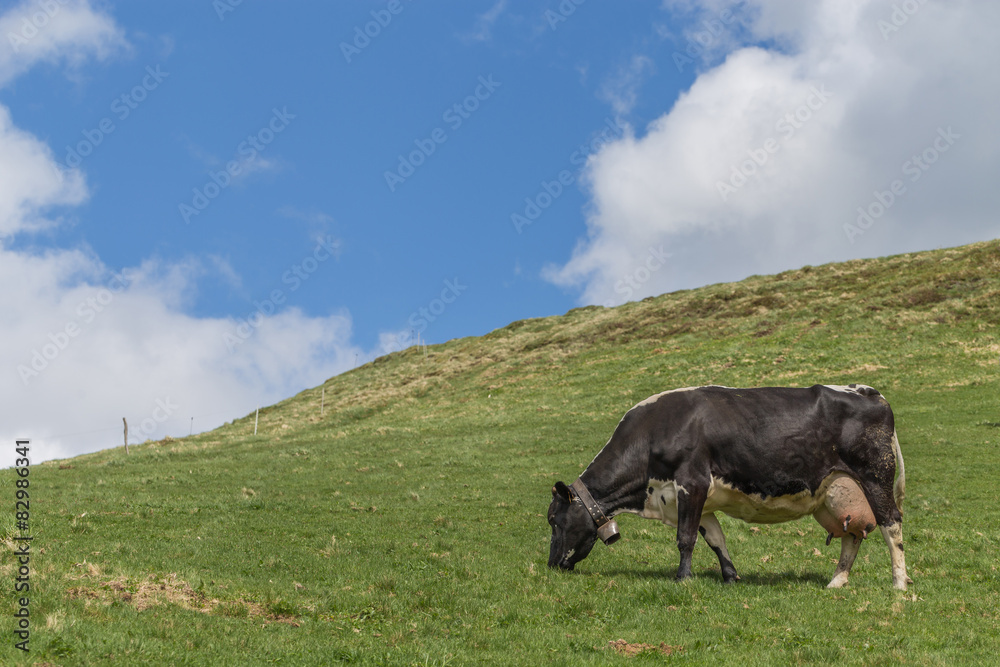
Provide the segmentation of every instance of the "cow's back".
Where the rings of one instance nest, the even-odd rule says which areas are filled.
[[[871,451],[877,435],[893,429],[892,412],[884,398],[874,389],[817,385],[807,388],[771,387],[744,389],[710,386],[666,393],[635,408],[630,423],[631,439],[649,441],[651,479],[674,479],[680,466],[702,467],[712,478],[720,480],[742,493],[769,497],[818,491],[825,478],[835,471],[849,472],[854,463],[878,454]]]

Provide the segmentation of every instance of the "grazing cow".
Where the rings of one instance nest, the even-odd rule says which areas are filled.
[[[670,390],[643,400],[624,415],[607,444],[572,485],[556,482],[547,518],[552,528],[549,566],[570,570],[588,555],[599,536],[608,545],[620,537],[613,516],[626,511],[676,527],[680,561],[676,579],[690,578],[692,553],[699,531],[718,557],[725,583],[738,579],[715,514],[716,510],[752,523],[778,523],[813,514],[832,536],[842,536],[841,556],[829,588],[845,586],[862,538],[877,524],[890,550],[893,586],[904,591],[908,582],[902,542],[901,511],[905,483],[903,463],[890,406],[880,393],[868,385],[818,386],[807,388],[734,388],[711,386]]]

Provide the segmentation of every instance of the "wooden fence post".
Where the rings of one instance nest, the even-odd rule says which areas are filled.
[[[128,427],[126,418],[123,417],[124,429],[124,443],[127,455],[129,454],[128,439]]]

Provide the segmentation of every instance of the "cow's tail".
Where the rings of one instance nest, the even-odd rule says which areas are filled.
[[[892,446],[894,453],[898,475],[895,481],[894,488],[894,494],[896,506],[901,513],[905,494],[905,478],[904,461],[896,432],[894,429],[892,440]]]

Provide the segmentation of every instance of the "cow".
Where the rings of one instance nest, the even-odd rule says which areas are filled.
[[[778,523],[813,514],[832,536],[841,536],[841,555],[829,588],[844,587],[863,537],[877,525],[890,551],[893,587],[904,591],[909,582],[905,565],[901,523],[905,485],[904,464],[890,406],[880,392],[866,385],[852,384],[847,386],[817,385],[806,388],[772,387],[741,389],[713,385],[669,390],[638,403],[623,416],[608,442],[573,484],[555,483],[547,518],[552,530],[548,566],[569,571],[589,554],[598,538],[609,545],[621,537],[614,516],[624,512],[662,521],[676,530],[680,561],[676,576],[678,581],[690,578],[692,553],[699,531],[719,559],[724,583],[739,579],[715,513],[719,511],[751,523]]]

